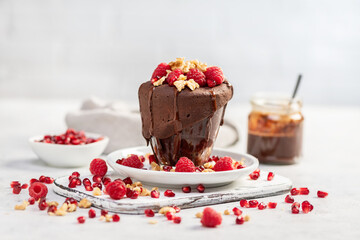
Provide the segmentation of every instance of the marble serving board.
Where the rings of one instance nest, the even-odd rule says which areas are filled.
[[[54,182],[54,192],[65,197],[72,197],[79,201],[86,197],[92,204],[95,207],[108,210],[108,211],[127,214],[143,214],[145,209],[149,209],[157,210],[165,206],[175,205],[184,209],[237,201],[244,199],[254,199],[271,196],[283,194],[289,191],[292,187],[292,183],[289,179],[282,176],[276,175],[272,181],[267,181],[267,172],[262,171],[259,180],[250,180],[249,177],[239,179],[230,184],[221,187],[207,188],[204,193],[197,193],[195,185],[190,193],[183,193],[180,188],[169,188],[175,192],[176,196],[170,198],[163,195],[165,188],[159,188],[161,197],[157,199],[155,198],[139,196],[138,199],[132,199],[124,198],[120,200],[113,200],[107,195],[97,196],[93,196],[91,192],[85,190],[83,186],[79,186],[76,188],[68,188],[68,176],[57,178]],[[113,172],[109,177],[113,179],[120,178],[125,178]],[[92,179],[92,175],[81,175],[81,179],[86,177]],[[151,190],[151,188],[157,186],[150,186],[144,185],[147,189]]]

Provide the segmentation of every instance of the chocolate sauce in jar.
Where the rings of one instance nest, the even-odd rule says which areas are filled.
[[[254,97],[251,102],[253,109],[248,118],[248,137],[247,152],[252,155],[258,158],[261,163],[284,164],[292,164],[297,162],[302,155],[303,127],[303,122],[304,118],[301,112],[301,103],[298,99],[290,103],[290,98],[267,95],[262,94]]]

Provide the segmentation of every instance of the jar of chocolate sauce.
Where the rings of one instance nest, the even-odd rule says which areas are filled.
[[[261,163],[282,164],[292,164],[298,161],[302,154],[303,128],[303,124],[304,118],[301,111],[302,107],[302,102],[298,99],[292,99],[289,97],[273,94],[266,94],[262,93],[254,96],[251,100],[252,110],[248,117],[248,133],[247,152],[252,155],[258,158]]]

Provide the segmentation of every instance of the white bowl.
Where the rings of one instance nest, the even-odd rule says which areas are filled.
[[[41,140],[44,136],[34,136],[29,139],[29,143],[32,149],[39,158],[49,165],[56,167],[79,167],[88,165],[91,161],[93,159],[101,155],[105,149],[109,141],[108,137],[97,134],[91,133],[85,133],[86,137],[96,138],[103,137],[103,139],[99,141],[93,143],[81,145],[69,145],[53,144],[41,142],[37,142],[36,140]]]
[[[171,172],[147,170],[128,167],[120,164],[115,163],[117,159],[123,158],[130,154],[143,155],[151,152],[151,149],[147,147],[138,147],[123,149],[110,153],[107,157],[107,162],[115,171],[124,176],[127,176],[138,180],[146,184],[160,186],[170,186],[179,187],[189,185],[194,186],[198,184],[203,184],[209,187],[215,187],[225,185],[230,183],[241,177],[246,177],[258,167],[259,163],[256,158],[248,154],[244,154],[221,149],[213,149],[212,155],[223,157],[224,156],[229,156],[236,160],[243,160],[246,166],[245,168],[228,171],[199,173],[197,172],[193,173],[183,172]],[[144,167],[148,169],[150,168],[148,161],[145,160]]]

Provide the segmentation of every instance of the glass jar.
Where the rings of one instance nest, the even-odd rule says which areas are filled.
[[[248,133],[247,152],[252,155],[258,158],[261,163],[284,164],[292,164],[297,162],[302,155],[303,127],[304,118],[301,111],[302,103],[298,98],[291,101],[290,97],[283,96],[276,94],[262,94],[256,94],[251,100],[252,110],[248,117]]]

